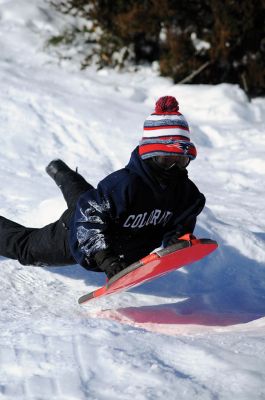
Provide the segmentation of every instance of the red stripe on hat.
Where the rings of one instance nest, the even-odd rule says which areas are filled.
[[[195,147],[190,147],[188,152],[186,153],[180,148],[171,144],[172,145],[156,144],[151,144],[147,145],[141,145],[139,148],[139,154],[142,155],[149,153],[157,152],[161,151],[179,154],[184,155],[190,155],[196,157],[197,152],[196,151]]]
[[[157,112],[150,114],[153,115],[183,115],[179,112],[173,111],[172,112],[166,111],[164,112]]]
[[[162,126],[148,127],[144,127],[144,130],[151,130],[168,129],[181,129],[187,131],[189,131],[189,128],[178,125],[173,125],[169,126],[165,125],[160,125]]]

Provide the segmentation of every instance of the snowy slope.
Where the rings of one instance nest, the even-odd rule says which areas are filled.
[[[265,353],[264,349],[265,311],[265,215],[264,211],[265,139],[265,100],[257,99],[249,103],[243,92],[236,86],[226,84],[215,86],[177,86],[146,68],[136,73],[97,72],[93,68],[80,72],[74,62],[59,63],[44,47],[45,40],[63,24],[63,18],[50,9],[47,0],[0,0],[0,183],[0,214],[29,226],[41,226],[58,218],[65,205],[58,189],[45,173],[45,167],[55,156],[64,159],[72,168],[76,167],[94,185],[107,174],[124,165],[141,137],[143,120],[152,110],[154,102],[159,96],[167,94],[176,96],[191,127],[193,139],[199,150],[198,159],[189,166],[189,174],[207,198],[207,206],[198,221],[196,235],[217,239],[220,249],[205,260],[129,292],[83,307],[77,304],[77,297],[105,283],[102,275],[85,271],[80,266],[41,269],[21,266],[17,262],[0,257],[1,340],[0,345],[0,399],[44,400],[89,399],[191,399],[265,399]]]

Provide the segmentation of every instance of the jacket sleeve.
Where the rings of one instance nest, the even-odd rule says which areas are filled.
[[[78,249],[82,253],[87,257],[91,257],[99,251],[107,249],[109,245],[109,241],[108,238],[110,234],[109,230],[109,226],[113,217],[114,210],[115,208],[110,197],[107,193],[103,191],[100,184],[97,189],[93,189],[81,196],[77,205],[74,221],[74,225],[73,227],[76,236]]]
[[[163,241],[163,246],[167,246],[167,243],[172,236],[175,235],[179,237],[187,233],[193,233],[197,221],[197,217],[203,209],[205,205],[205,196],[198,191],[196,197],[193,201],[192,204],[188,205],[184,212],[178,217],[174,220],[172,224],[170,229],[164,234]]]

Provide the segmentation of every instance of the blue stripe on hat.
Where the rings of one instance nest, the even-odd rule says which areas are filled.
[[[168,139],[150,138],[146,138],[142,139],[139,143],[139,145],[154,144],[167,144],[184,143],[189,145],[193,145],[194,144],[190,142],[188,142],[184,135],[185,140],[184,138],[183,140],[177,139]]]
[[[157,127],[170,126],[174,127],[181,126],[185,128],[189,129],[188,125],[186,121],[181,119],[176,120],[166,119],[162,119],[160,120],[145,120],[144,123],[144,127]]]

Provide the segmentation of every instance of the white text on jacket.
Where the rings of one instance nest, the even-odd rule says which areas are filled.
[[[164,211],[157,209],[154,210],[150,212],[151,213],[146,212],[139,214],[135,214],[137,215],[132,214],[127,218],[123,226],[123,227],[140,228],[150,225],[158,225],[160,224],[164,226],[166,225],[173,213],[169,211]]]

